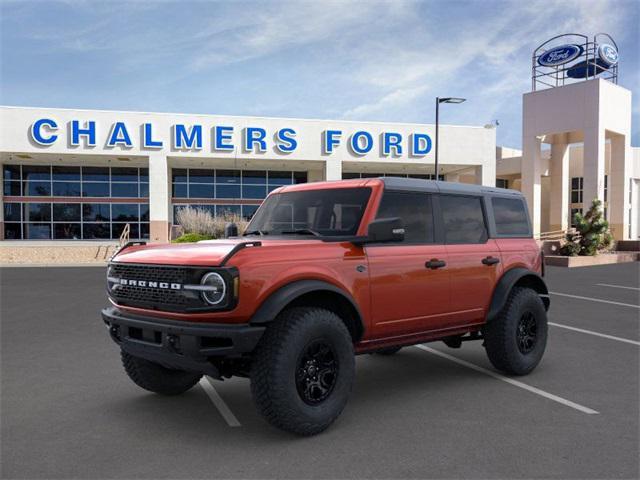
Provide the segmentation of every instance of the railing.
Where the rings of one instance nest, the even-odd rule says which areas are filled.
[[[127,223],[124,228],[119,238],[119,247],[121,247],[127,243],[129,242],[130,236],[130,225],[131,224]]]
[[[564,240],[568,232],[569,233],[576,233],[575,228],[569,228],[571,229],[550,231],[546,232],[542,232],[534,236],[535,240],[546,241],[557,241]]]

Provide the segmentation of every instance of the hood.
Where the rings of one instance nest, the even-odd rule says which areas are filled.
[[[302,240],[286,239],[266,239],[253,238],[240,238],[203,241],[198,243],[184,244],[156,244],[131,246],[112,259],[117,262],[150,264],[173,265],[206,266],[219,266],[238,244],[250,242],[261,242],[262,246],[301,245],[308,245],[312,243],[323,243],[319,240],[309,239]]]
[[[118,262],[151,264],[174,265],[213,266],[219,266],[225,257],[231,252],[236,245],[248,241],[241,239],[226,239],[200,243],[182,244],[167,244],[132,246],[116,256],[113,260]]]

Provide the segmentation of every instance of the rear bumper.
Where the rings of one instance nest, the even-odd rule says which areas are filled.
[[[132,355],[158,363],[167,367],[203,373],[219,379],[220,373],[211,360],[226,357],[239,357],[254,350],[265,330],[264,326],[211,324],[192,323],[162,320],[156,318],[125,314],[114,307],[109,307],[102,310],[102,317],[109,330],[110,336],[123,350]]]

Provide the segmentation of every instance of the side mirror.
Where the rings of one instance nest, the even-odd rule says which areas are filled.
[[[369,225],[367,234],[366,243],[385,242],[400,242],[404,240],[405,232],[404,226],[402,220],[398,217],[394,217],[392,218],[383,218],[372,221]]]
[[[238,229],[237,224],[236,224],[232,222],[229,222],[225,224],[224,229],[224,238],[237,237],[238,235]]]

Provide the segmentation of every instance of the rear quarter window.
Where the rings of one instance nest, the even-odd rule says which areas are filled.
[[[488,235],[483,211],[481,198],[468,196],[446,195],[440,195],[440,203],[444,228],[445,242],[449,244],[477,244],[484,243],[488,240]]]
[[[520,198],[500,198],[496,197],[491,199],[497,234],[505,236],[530,236],[530,229],[525,204]]]

